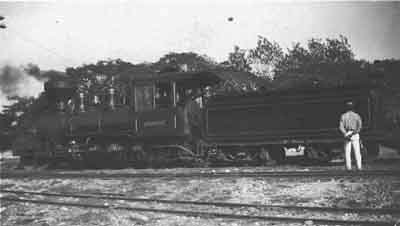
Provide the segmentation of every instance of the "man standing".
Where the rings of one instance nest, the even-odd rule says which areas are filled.
[[[346,103],[347,111],[341,115],[339,128],[343,135],[345,139],[344,146],[345,151],[346,169],[351,171],[351,154],[352,146],[355,155],[357,167],[358,171],[362,169],[362,159],[360,149],[360,137],[359,133],[362,128],[362,121],[360,115],[354,112],[354,103],[350,101]]]

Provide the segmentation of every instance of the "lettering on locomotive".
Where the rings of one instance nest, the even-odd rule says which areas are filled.
[[[143,127],[150,127],[165,126],[167,125],[167,121],[165,120],[160,120],[156,121],[144,121],[143,125],[145,126]]]

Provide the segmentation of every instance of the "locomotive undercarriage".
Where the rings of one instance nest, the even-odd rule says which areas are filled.
[[[58,145],[59,149],[54,145],[47,150],[49,156],[39,161],[40,157],[35,159],[36,163],[43,162],[48,162],[49,158],[54,167],[91,168],[125,168],[129,167],[142,168],[175,167],[180,166],[184,167],[203,166],[204,164],[201,154],[199,142],[191,142],[186,139],[169,139],[169,142],[158,143],[150,142],[154,139],[148,140],[135,140],[128,136],[124,137],[90,136],[86,137],[71,137],[65,145]],[[155,138],[154,140],[160,141]]]
[[[35,145],[36,150],[26,151],[24,156],[21,156],[21,165],[42,165],[46,164],[56,168],[92,168],[96,169],[105,168],[152,168],[185,167],[230,166],[258,166],[287,163],[314,164],[325,164],[335,159],[343,159],[343,143],[297,144],[251,146],[247,145],[236,146],[209,144],[200,139],[190,139],[186,137],[179,139],[168,139],[168,142],[158,143],[150,142],[159,139],[135,140],[130,137],[85,136],[87,137],[70,137],[67,142],[63,145],[48,141],[42,141],[40,145]],[[367,142],[362,148],[364,159],[377,157],[378,142]]]
[[[326,164],[330,162],[343,161],[344,159],[343,143],[332,143],[292,144],[279,144],[254,146],[248,145],[232,146],[226,145],[220,146],[214,145],[209,148],[208,155],[206,159],[209,165],[213,165],[224,166],[228,165],[261,166],[266,165],[287,163],[306,164]],[[377,157],[379,150],[378,142],[374,141],[369,141],[362,145],[361,150],[364,160],[373,159]]]

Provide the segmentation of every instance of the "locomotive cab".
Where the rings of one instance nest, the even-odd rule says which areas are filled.
[[[133,86],[134,108],[136,117],[135,122],[135,128],[138,136],[150,139],[157,137],[157,141],[166,144],[180,143],[184,140],[193,139],[193,137],[201,137],[201,120],[203,100],[205,87],[213,85],[219,81],[219,79],[216,74],[209,72],[171,72],[169,73],[163,73],[147,77],[143,79],[134,79],[132,82]]]
[[[146,163],[153,166],[161,166],[171,164],[191,164],[201,153],[199,142],[202,138],[202,100],[205,87],[214,85],[219,82],[219,77],[215,74],[211,72],[170,72],[166,73],[155,73],[131,74],[131,95],[133,135],[130,149],[135,165]]]

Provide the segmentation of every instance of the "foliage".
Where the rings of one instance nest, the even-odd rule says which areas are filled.
[[[104,89],[111,85],[111,84],[118,80],[119,74],[132,68],[136,66],[129,62],[124,61],[120,59],[116,59],[114,60],[100,60],[96,63],[92,64],[85,64],[81,66],[74,68],[67,68],[66,73],[73,81],[77,83],[80,90],[87,93],[95,93],[104,92]],[[128,85],[120,81],[115,83],[121,84]],[[124,92],[125,87],[120,89]]]
[[[251,70],[247,59],[246,52],[236,47],[235,48],[234,53],[230,53],[228,61],[219,64],[206,55],[200,55],[191,52],[187,53],[169,53],[160,58],[159,61],[152,65],[153,70],[162,72],[171,71],[217,71],[217,73],[224,82],[220,86],[216,88],[215,92],[242,92],[245,90],[251,90],[256,84],[257,77],[247,71]]]
[[[9,130],[16,130],[21,127],[28,126],[27,124],[31,119],[40,115],[40,113],[48,107],[48,103],[44,93],[37,98],[31,97],[14,97],[10,99],[17,101],[9,106],[5,106],[5,109],[2,114],[4,125]]]
[[[133,64],[128,62],[126,62],[120,59],[116,59],[114,60],[100,60],[96,63],[92,64],[85,64],[81,66],[74,68],[71,67],[66,69],[66,73],[71,76],[74,77],[86,76],[91,73],[89,72],[105,74],[111,76],[115,75],[123,71],[128,69],[133,66]]]
[[[143,64],[134,64],[118,59],[114,60],[100,61],[94,64],[83,65],[75,68],[67,68],[66,72],[79,86],[82,91],[90,93],[101,93],[112,84],[117,88],[117,92],[122,94],[126,92],[128,83],[124,80],[129,77],[122,76],[123,72],[132,71],[151,71],[156,72],[179,71],[190,71],[213,70],[217,67],[217,63],[207,56],[203,56],[190,52],[188,53],[169,53],[160,58],[157,62],[149,64],[141,63]]]
[[[383,60],[376,60],[371,64],[368,65],[370,69],[371,72],[372,70],[371,76],[378,79],[382,79],[384,80],[384,84],[388,89],[400,92],[400,60],[390,59],[387,59]]]
[[[178,53],[172,52],[165,55],[152,65],[152,68],[156,71],[166,72],[167,71],[196,71],[213,70],[217,67],[217,63],[209,57],[205,55],[199,55],[195,53],[191,52]]]
[[[224,70],[217,72],[218,76],[224,81],[218,85],[220,86],[214,88],[215,93],[221,94],[222,93],[226,94],[229,93],[244,93],[254,91],[263,87],[269,87],[270,80],[255,75],[249,72],[237,71]]]
[[[397,131],[393,132],[398,136],[400,129],[400,60],[390,59],[383,60],[377,60],[372,63],[367,65],[368,69],[371,73],[369,78],[377,80],[383,80],[382,84],[384,93],[383,104],[383,109],[385,118],[389,120],[391,124]]]
[[[228,58],[228,64],[226,64],[234,70],[237,71],[249,72],[251,69],[250,64],[250,60],[249,60],[247,55],[247,51],[238,47],[239,46],[234,46],[234,50],[231,54],[230,52]]]
[[[338,39],[325,39],[325,41],[321,39],[310,39],[307,44],[307,47],[303,47],[300,43],[293,44],[292,48],[288,48],[281,61],[278,62],[275,68],[275,74],[276,84],[278,88],[289,88],[297,85],[309,87],[320,86],[333,86],[342,85],[346,83],[353,83],[356,81],[365,82],[366,76],[366,72],[362,67],[364,62],[355,60],[348,39],[340,35]]]
[[[348,82],[361,81],[366,79],[364,67],[363,69],[364,62],[355,60],[351,47],[346,37],[342,36],[332,39],[328,38],[324,40],[320,39],[310,39],[305,47],[299,43],[295,43],[284,52],[278,43],[269,40],[265,37],[259,35],[256,47],[246,50],[236,46],[233,52],[228,55],[228,64],[234,69],[238,71],[250,71],[256,75],[272,81],[266,83],[271,89],[288,89],[296,87],[333,86],[340,85]]]
[[[120,59],[110,60],[106,61],[104,60],[100,60],[94,64],[85,64],[81,66],[74,68],[71,67],[66,69],[66,74],[76,81],[81,81],[87,79],[91,80],[92,82],[96,82],[96,76],[103,75],[109,78],[118,74],[133,67],[134,66],[132,63],[126,62]]]
[[[259,35],[256,47],[246,50],[235,45],[234,51],[229,54],[227,64],[237,71],[251,72],[258,76],[271,80],[269,84],[273,89],[287,89],[293,87],[306,87],[339,85],[349,81],[366,80],[360,75],[366,71],[362,68],[363,62],[356,61],[350,45],[346,37],[342,36],[338,38],[316,39],[310,39],[305,47],[298,43],[294,43],[292,47],[284,51],[277,42],[271,41],[264,37]]]
[[[31,106],[34,101],[33,97],[28,98],[12,97],[11,99],[15,101],[13,104],[6,106],[2,113],[0,113],[0,135],[7,138],[8,140],[0,140],[0,147],[10,147],[11,143],[10,139],[12,140],[15,133],[18,129],[22,123],[22,119],[26,113],[26,112],[30,111]]]
[[[272,79],[274,75],[275,66],[280,62],[281,62],[284,55],[282,48],[280,47],[278,43],[269,41],[268,39],[262,36],[258,36],[257,46],[254,48],[249,50],[249,54],[248,58],[252,65],[252,72],[259,76],[265,76]]]

